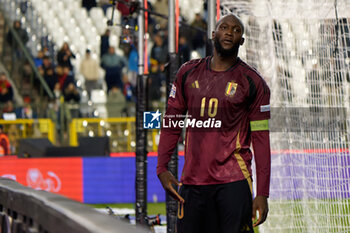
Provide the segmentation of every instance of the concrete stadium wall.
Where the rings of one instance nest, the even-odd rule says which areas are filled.
[[[35,190],[21,185],[15,181],[4,178],[0,178],[0,230],[2,233],[17,232],[29,232],[34,233],[38,232],[57,233],[79,232],[80,233],[125,233],[129,232],[136,233],[143,233],[150,232],[149,228],[138,226],[134,226],[124,221],[101,213],[85,205],[67,198],[60,195],[48,192]]]

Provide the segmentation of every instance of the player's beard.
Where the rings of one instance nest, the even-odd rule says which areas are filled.
[[[214,43],[214,46],[217,52],[221,57],[226,58],[230,57],[237,56],[240,44],[238,43],[233,45],[232,48],[228,49],[224,49],[219,41],[218,37],[213,39]]]

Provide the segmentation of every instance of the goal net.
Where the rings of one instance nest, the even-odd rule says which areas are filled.
[[[271,111],[272,117],[270,121],[272,158],[271,185],[269,203],[270,210],[267,222],[260,227],[260,232],[350,232],[350,186],[349,123],[349,81],[350,36],[349,31],[350,21],[349,0],[253,0],[239,1],[221,0],[221,15],[231,12],[240,16],[245,25],[245,44],[240,51],[240,57],[259,71],[269,84],[271,91]]]

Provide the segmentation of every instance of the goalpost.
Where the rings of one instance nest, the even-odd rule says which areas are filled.
[[[271,91],[271,118],[270,123],[272,158],[271,183],[269,203],[270,210],[268,220],[259,228],[260,232],[350,232],[350,178],[349,131],[350,34],[350,2],[346,0],[251,0],[241,1],[221,0],[221,15],[231,12],[240,16],[246,27],[245,44],[240,51],[240,57],[259,71],[269,84]]]

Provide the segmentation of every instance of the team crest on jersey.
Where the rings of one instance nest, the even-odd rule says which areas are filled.
[[[176,87],[173,83],[172,86],[169,96],[170,97],[175,98],[176,91]]]
[[[226,96],[233,97],[236,92],[236,91],[238,84],[232,81],[230,82],[228,82],[226,86],[225,93]]]

